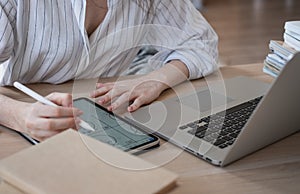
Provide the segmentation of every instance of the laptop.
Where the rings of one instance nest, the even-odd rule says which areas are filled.
[[[300,121],[299,117],[300,113],[300,90],[298,85],[300,82],[300,53],[298,53],[288,62],[277,78],[271,85],[248,77],[241,76],[214,82],[208,82],[207,86],[199,88],[191,93],[155,102],[147,106],[143,107],[136,112],[125,115],[127,119],[148,130],[152,130],[156,134],[162,138],[201,158],[210,163],[219,166],[224,166],[296,132],[300,129]]]

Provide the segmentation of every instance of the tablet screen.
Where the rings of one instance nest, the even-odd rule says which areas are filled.
[[[85,113],[80,117],[96,130],[94,131],[89,131],[82,128],[78,131],[87,135],[100,141],[114,146],[122,150],[127,151],[149,144],[157,141],[157,137],[154,136],[143,131],[135,126],[132,125],[125,120],[116,116],[102,107],[92,101],[85,98],[80,98],[75,100],[74,101],[74,106],[78,108]]]

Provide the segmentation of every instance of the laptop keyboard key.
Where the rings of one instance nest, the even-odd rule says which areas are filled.
[[[234,138],[229,136],[225,136],[221,138],[226,141],[230,141],[234,139]]]
[[[189,127],[185,125],[181,126],[180,125],[179,129],[183,130]]]
[[[222,149],[226,148],[227,146],[228,148],[228,145],[224,143],[224,144],[219,145],[218,147]]]
[[[192,128],[197,128],[198,125],[193,122],[194,123],[190,123],[186,125],[189,127]]]
[[[213,137],[209,135],[210,136],[204,136],[203,140],[207,141],[208,142],[212,142],[216,139],[214,138]]]
[[[202,139],[205,135],[206,131],[203,131],[196,133],[195,136]]]
[[[219,139],[215,141],[213,145],[218,146],[226,142],[225,140]]]
[[[238,133],[233,133],[229,134],[232,138],[237,138],[238,137]]]

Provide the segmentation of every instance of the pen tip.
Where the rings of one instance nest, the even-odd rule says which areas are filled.
[[[84,128],[91,131],[95,131],[96,130],[89,125],[89,124],[82,120],[81,119],[81,123],[80,123],[82,126]]]

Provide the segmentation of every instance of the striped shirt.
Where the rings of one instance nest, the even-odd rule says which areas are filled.
[[[88,36],[84,24],[85,20],[86,0],[0,0],[0,85],[10,85],[17,80],[23,83],[30,83],[43,82],[56,84],[75,79],[83,79],[101,77],[117,76],[126,70],[142,46],[153,45],[159,52],[149,59],[148,65],[155,70],[171,60],[178,59],[185,63],[189,70],[191,80],[208,74],[217,68],[218,53],[217,48],[217,35],[203,17],[188,0],[153,0],[150,8],[150,0],[139,1],[135,0],[107,0],[108,11],[103,21],[92,34]]]

